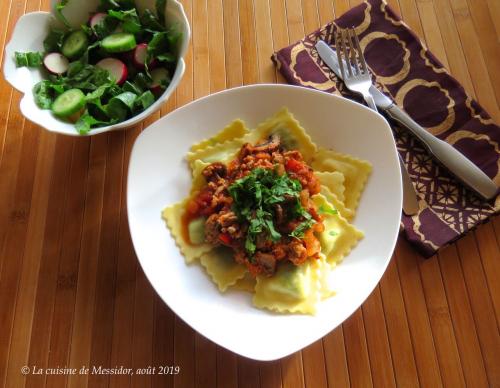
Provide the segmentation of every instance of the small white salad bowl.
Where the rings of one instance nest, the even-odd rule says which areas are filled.
[[[56,118],[50,110],[43,110],[36,105],[33,93],[33,86],[45,78],[42,70],[25,68],[16,68],[15,57],[15,52],[44,51],[43,42],[54,22],[58,23],[54,10],[59,1],[52,0],[52,12],[34,12],[23,15],[18,21],[15,27],[10,41],[5,48],[3,70],[5,79],[15,88],[24,94],[20,104],[21,113],[28,119],[49,131],[72,136],[81,136],[75,128],[74,124],[64,122]],[[177,24],[182,32],[182,38],[178,47],[179,58],[170,84],[163,94],[146,110],[130,119],[116,124],[94,129],[89,132],[87,136],[97,135],[101,133],[130,127],[140,122],[158,110],[168,99],[178,85],[185,71],[184,57],[186,53],[190,37],[190,26],[182,5],[176,0],[168,0],[165,13],[168,25]],[[91,14],[95,12],[99,4],[99,0],[70,0],[68,4],[64,9],[64,14],[71,25],[76,27],[86,23]],[[145,9],[155,10],[155,0],[135,0],[140,13]]]
[[[129,224],[134,248],[147,277],[159,295],[178,316],[199,333],[218,344],[236,353],[256,360],[271,360],[280,358],[299,350],[324,336],[350,316],[366,299],[380,280],[388,264],[395,246],[400,224],[402,196],[401,177],[397,153],[390,127],[382,116],[355,102],[315,90],[285,85],[253,85],[228,90],[200,99],[170,113],[147,128],[138,136],[131,154],[128,177],[127,202]],[[187,265],[161,217],[162,210],[167,206],[182,200],[189,194],[192,179],[185,157],[191,145],[212,136],[229,123],[238,118],[243,120],[249,128],[253,128],[285,106],[292,113],[319,147],[330,148],[372,162],[373,170],[359,203],[354,225],[365,233],[365,237],[333,271],[331,279],[337,294],[317,304],[317,315],[277,314],[254,307],[249,293],[241,291],[220,292],[199,264]]]

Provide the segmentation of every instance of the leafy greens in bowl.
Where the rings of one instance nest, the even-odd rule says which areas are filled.
[[[26,94],[21,102],[21,111],[27,118],[51,131],[72,135],[91,135],[134,125],[158,109],[174,90],[183,75],[185,67],[183,57],[186,51],[190,34],[188,22],[181,5],[176,0],[125,0],[121,1],[107,0],[65,0],[53,3],[53,13],[36,12],[25,15],[18,21],[11,41],[6,48],[4,70],[5,78],[17,89]]]

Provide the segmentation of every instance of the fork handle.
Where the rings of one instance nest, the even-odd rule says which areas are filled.
[[[478,167],[460,152],[449,144],[433,135],[428,132],[411,118],[407,113],[394,104],[385,110],[389,116],[404,126],[414,134],[424,145],[435,158],[461,181],[467,186],[478,194],[484,199],[488,200],[496,196],[498,189],[497,185]]]
[[[370,108],[376,112],[378,112],[378,109],[375,103],[375,101],[371,94],[369,93],[365,93],[367,94],[363,94],[364,99],[367,104]]]

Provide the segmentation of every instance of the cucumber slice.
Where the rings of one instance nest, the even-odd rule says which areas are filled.
[[[106,37],[102,40],[101,45],[107,52],[112,53],[117,53],[126,52],[131,50],[135,48],[137,44],[134,35],[129,33],[116,33]]]
[[[82,55],[88,47],[88,38],[86,34],[82,30],[78,30],[71,33],[65,40],[61,49],[63,55],[70,59],[75,59]]]
[[[66,118],[82,110],[86,103],[84,94],[81,90],[77,89],[71,89],[58,96],[52,105],[52,112],[57,116],[62,118]]]
[[[204,243],[205,239],[205,223],[206,219],[203,217],[192,220],[188,225],[188,229],[189,237],[191,243],[196,245]]]

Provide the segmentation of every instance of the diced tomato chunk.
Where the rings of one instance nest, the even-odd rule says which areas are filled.
[[[219,239],[222,243],[226,245],[230,245],[232,240],[230,236],[230,235],[224,233],[219,235]]]
[[[304,164],[294,159],[287,159],[285,167],[287,171],[298,173],[296,172],[298,172],[304,168]]]

